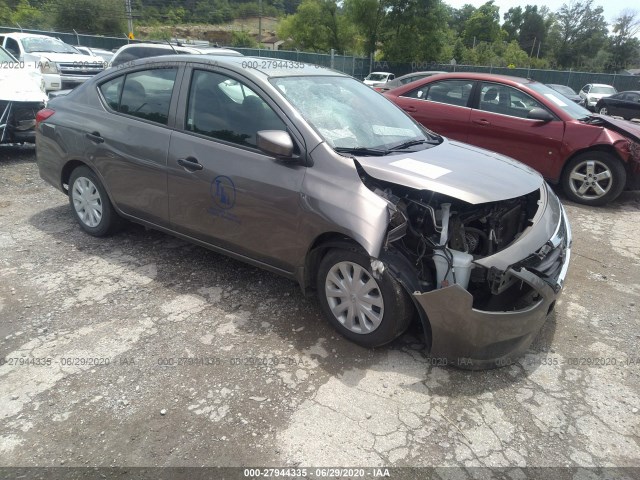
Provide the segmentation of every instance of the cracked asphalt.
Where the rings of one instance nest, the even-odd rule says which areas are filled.
[[[583,467],[587,479],[596,467],[640,467],[640,194],[627,192],[609,207],[595,209],[565,202],[574,233],[574,254],[563,295],[532,347],[517,364],[492,371],[470,372],[436,365],[425,353],[417,324],[391,345],[374,350],[362,349],[339,336],[322,317],[316,299],[304,297],[295,283],[158,232],[131,225],[113,237],[98,240],[83,233],[72,218],[66,197],[39,179],[33,147],[1,147],[0,152],[0,434],[0,466],[125,466],[129,467],[204,466],[465,467],[457,470],[435,470],[433,478],[474,478],[473,467],[507,467],[515,472],[524,467]]]

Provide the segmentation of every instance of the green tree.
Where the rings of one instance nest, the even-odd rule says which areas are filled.
[[[104,34],[115,34],[120,35],[126,31],[126,24],[122,2],[115,0],[102,0],[99,2],[92,0],[58,0],[53,22],[55,27],[60,30],[86,32]]]
[[[278,36],[282,39],[291,39],[294,46],[307,50],[327,52],[333,48],[340,53],[353,48],[353,34],[344,15],[340,12],[336,3],[331,0],[304,0],[298,8],[297,12],[284,18],[280,23],[277,30]]]
[[[401,62],[420,61],[434,61],[439,59],[442,52],[447,35],[446,20],[447,13],[438,0],[392,0],[385,21],[385,33],[382,48],[385,60]]]
[[[539,48],[542,53],[542,48],[543,44],[546,48],[547,26],[544,17],[538,11],[538,6],[527,5],[522,15],[522,22],[519,31],[518,38],[518,42],[521,48],[531,56],[536,56]]]
[[[233,31],[232,34],[231,45],[234,47],[239,47],[254,48],[258,46],[258,43],[254,39],[248,32],[242,31]]]
[[[520,48],[518,41],[512,40],[506,47],[502,55],[502,57],[506,65],[513,65],[518,68],[525,67],[529,65],[529,54]]]
[[[462,8],[456,9],[448,7],[449,27],[455,31],[458,37],[462,37],[463,36],[466,23],[472,16],[476,12],[476,8],[472,5],[468,4],[464,4]]]
[[[607,25],[602,14],[604,9],[600,6],[593,8],[593,0],[586,0],[563,5],[555,15],[555,22],[549,34],[549,40],[552,45],[554,56],[558,65],[565,68],[583,65],[586,59],[595,57],[598,52],[605,44],[607,37]]]
[[[470,18],[466,22],[464,30],[464,40],[466,45],[470,47],[481,42],[492,43],[500,38],[500,34],[501,30],[499,22],[499,7],[493,4],[493,0],[490,0],[476,10]]]
[[[636,37],[640,31],[640,14],[636,11],[629,9],[625,9],[615,19],[613,25],[613,34],[610,38],[609,50],[611,55],[610,64],[607,70],[615,71],[619,69],[627,68],[631,65],[637,65],[640,61],[640,40]]]
[[[344,0],[344,10],[347,21],[351,23],[362,44],[362,51],[367,58],[376,51],[379,40],[384,19],[387,7],[387,0]]]
[[[10,25],[12,22],[12,11],[7,4],[5,0],[0,0],[0,23],[4,25]]]
[[[510,42],[519,38],[520,33],[520,29],[522,25],[523,21],[523,16],[522,7],[519,6],[510,8],[503,16],[504,22],[501,28],[506,32],[507,36],[506,40]]]

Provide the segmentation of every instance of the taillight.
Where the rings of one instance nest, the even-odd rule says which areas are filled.
[[[38,111],[35,118],[36,122],[36,127],[43,121],[47,119],[52,116],[55,112],[53,109],[45,108]]]

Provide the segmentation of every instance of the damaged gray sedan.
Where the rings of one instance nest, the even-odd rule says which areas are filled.
[[[567,273],[571,243],[571,231],[562,205],[537,172],[507,157],[444,138],[425,129],[376,92],[353,79],[333,71],[294,62],[247,57],[181,56],[146,59],[96,76],[64,97],[56,98],[37,115],[37,160],[42,177],[69,196],[72,212],[82,229],[95,236],[111,235],[126,219],[166,232],[296,280],[306,292],[316,291],[326,318],[342,335],[365,347],[378,347],[400,336],[415,317],[421,320],[431,355],[441,362],[468,368],[487,368],[509,364],[526,350],[552,310]]]

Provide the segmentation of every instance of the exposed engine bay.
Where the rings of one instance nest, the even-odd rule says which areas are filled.
[[[483,268],[473,262],[478,259],[490,256],[506,248],[519,238],[530,225],[539,207],[540,194],[539,189],[521,197],[502,201],[475,205],[438,193],[416,190],[374,179],[360,168],[359,173],[364,184],[388,202],[392,213],[384,249],[399,252],[411,262],[417,273],[419,291],[425,292],[457,284],[473,295],[475,308],[490,310],[510,310],[522,308],[536,299],[535,293],[525,284],[515,281],[505,282],[504,272]]]

